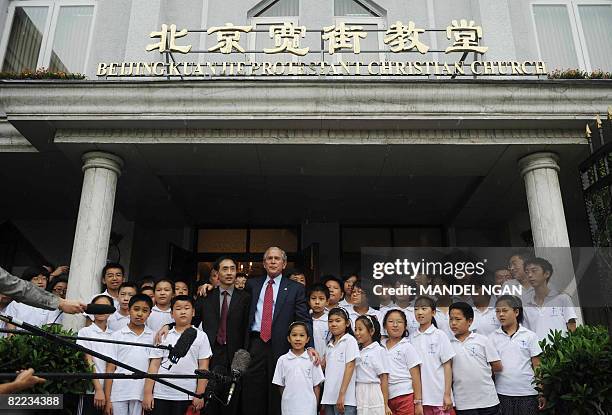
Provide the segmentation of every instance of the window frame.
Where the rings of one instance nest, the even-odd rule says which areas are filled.
[[[59,14],[62,7],[69,6],[78,6],[93,7],[92,18],[87,41],[87,45],[83,67],[72,71],[72,72],[86,73],[89,62],[89,58],[93,41],[94,26],[96,21],[97,8],[97,4],[96,0],[21,0],[10,3],[5,26],[0,45],[0,61],[3,66],[14,19],[15,11],[17,7],[47,7],[47,13],[41,45],[36,65],[36,69],[43,67],[48,68],[50,64],[52,50]]]
[[[567,9],[575,49],[577,55],[578,69],[589,72],[593,71],[591,63],[585,35],[579,10],[579,6],[589,5],[596,6],[607,6],[612,7],[612,0],[532,0],[529,5],[532,25],[536,42],[538,57],[542,61],[542,54],[535,16],[535,6],[540,5],[559,6],[563,6]]]
[[[251,17],[250,24],[253,28],[253,30],[257,30],[257,25],[282,25],[286,22],[293,23],[295,27],[299,26],[299,16],[278,16],[276,17]],[[267,55],[263,50],[259,51],[255,51],[256,45],[256,40],[257,32],[252,32],[247,34],[248,38],[248,49],[256,52],[249,53],[247,54],[250,62],[255,62],[257,53],[258,54],[266,56]],[[300,57],[291,53],[287,53],[283,53],[291,56],[291,61],[295,63],[299,62]],[[301,2],[299,2],[300,6],[300,13],[301,11]],[[272,43],[269,47],[273,47]],[[271,43],[272,39],[270,39]]]
[[[379,31],[376,32],[378,39],[378,61],[386,61],[387,51],[383,48],[384,43],[383,42],[385,33],[382,30],[387,30],[387,20],[383,17],[348,16],[334,16],[333,20],[335,26],[343,23],[348,26],[353,25],[371,25],[376,24]],[[343,52],[335,52],[333,56],[334,62],[337,63],[343,59]],[[325,55],[329,55],[326,47],[325,51]],[[377,55],[369,53],[365,55]],[[355,55],[352,53],[344,52],[350,54]],[[368,32],[368,36],[372,33]],[[370,76],[366,74],[365,76]]]

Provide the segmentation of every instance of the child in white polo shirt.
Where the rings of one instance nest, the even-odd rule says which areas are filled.
[[[535,258],[527,259],[524,263],[524,269],[528,280],[533,289],[523,296],[525,319],[524,323],[527,328],[533,331],[537,334],[539,340],[546,340],[551,330],[558,330],[564,333],[568,331],[575,331],[576,327],[576,320],[577,316],[570,297],[564,293],[560,293],[548,286],[549,281],[553,273],[553,268],[550,262],[543,258]]]
[[[197,335],[186,356],[182,358],[175,364],[167,360],[169,354],[168,350],[156,349],[151,350],[150,355],[149,373],[178,374],[184,374],[193,375],[196,369],[208,370],[210,357],[212,353],[208,338],[203,331],[197,329]],[[204,403],[201,398],[193,397],[163,384],[157,383],[151,379],[146,379],[144,391],[143,407],[145,411],[152,411],[152,415],[184,415],[191,404],[196,412],[202,409]],[[161,344],[174,346],[184,331],[190,328],[196,330],[191,324],[194,314],[194,305],[191,297],[184,295],[173,297],[171,304],[172,316],[177,325],[168,332],[168,334]],[[208,380],[203,379],[168,379],[169,382],[197,394],[204,394]]]
[[[417,351],[422,361],[421,370],[421,377],[423,385],[423,405],[424,415],[435,415],[450,414],[453,406],[451,389],[452,379],[452,373],[451,360],[455,354],[448,337],[443,331],[435,327],[433,320],[436,309],[435,301],[431,298],[426,296],[419,296],[415,302],[415,316],[420,325],[418,330],[410,336],[410,340]]]
[[[354,337],[348,313],[344,308],[336,307],[329,311],[328,318],[329,330],[333,338],[328,344],[325,359],[325,385],[321,403],[325,407],[325,415],[356,415],[355,372],[356,359],[359,355],[359,350],[357,342]]]
[[[147,321],[147,325],[153,332],[157,332],[161,327],[174,321],[171,314],[171,301],[174,294],[174,282],[168,279],[164,278],[157,281],[154,286],[155,304],[152,309],[150,317]]]
[[[307,289],[307,294],[308,302],[311,313],[313,328],[313,337],[315,350],[319,353],[320,356],[324,356],[327,348],[328,335],[329,331],[328,326],[328,313],[326,309],[330,295],[329,290],[324,284],[314,284]]]
[[[405,313],[401,310],[389,310],[384,317],[384,324],[388,337],[383,341],[383,345],[387,351],[389,366],[389,401],[388,405],[394,415],[423,415],[421,379],[420,369],[421,361],[416,350],[408,340],[407,321]]]
[[[103,381],[98,379],[92,379],[93,393],[86,394],[83,398],[82,414],[101,414],[105,407],[106,401],[103,386]],[[107,321],[111,314],[97,314],[93,316],[93,324],[82,328],[78,332],[78,336],[108,340],[111,339],[112,331],[108,328]],[[77,340],[76,343],[99,353],[106,354],[110,344],[87,340]],[[94,373],[106,373],[106,362],[103,360],[85,353],[85,359],[87,363],[93,366]],[[91,303],[98,304],[113,305],[113,298],[104,294],[100,294],[93,298]]]
[[[106,379],[104,385],[106,405],[105,410],[105,415],[141,415],[144,383],[144,379]],[[154,333],[145,325],[152,309],[152,301],[147,295],[137,294],[131,298],[129,303],[130,321],[125,327],[112,334],[112,340],[150,344],[154,343]],[[110,357],[144,372],[149,368],[149,351],[145,347],[111,344],[107,350]],[[106,373],[133,373],[128,370],[107,362]]]
[[[279,386],[281,390],[281,411],[283,415],[315,415],[317,411],[317,406],[320,393],[320,384],[325,380],[320,366],[315,366],[305,351],[305,347],[310,339],[307,326],[304,322],[294,322],[290,325],[287,339],[291,347],[290,351],[278,359],[273,378],[272,383]]]
[[[125,282],[120,285],[118,295],[119,307],[108,319],[107,323],[110,330],[114,332],[123,328],[129,323],[129,301],[131,297],[137,294],[137,287],[135,283],[131,282]]]
[[[389,365],[386,351],[379,343],[381,336],[379,323],[375,316],[364,315],[357,318],[355,325],[355,335],[360,347],[360,355],[357,359],[356,372],[356,383],[357,415],[384,415],[391,412],[388,405],[389,395],[388,385]]]
[[[450,305],[449,310],[450,327],[455,335],[451,340],[451,345],[455,352],[452,363],[453,379],[453,395],[457,415],[499,415],[499,401],[492,376],[493,372],[501,370],[501,364],[499,355],[492,343],[485,335],[470,331],[470,326],[473,322],[474,312],[471,306],[464,302],[457,302]]]
[[[483,282],[479,281],[472,281],[472,285],[474,286],[474,294],[471,296],[474,304],[473,308],[474,318],[471,326],[470,327],[470,331],[487,336],[499,328],[500,324],[495,313],[495,299],[491,295],[485,294],[483,287]]]
[[[502,370],[496,374],[495,381],[496,388],[500,402],[501,415],[537,415],[540,409],[544,408],[545,402],[543,398],[539,399],[537,391],[532,383],[534,379],[534,369],[539,366],[540,362],[539,356],[542,352],[536,334],[522,326],[523,310],[521,300],[515,296],[505,295],[498,298],[496,302],[496,313],[502,327],[489,336],[501,358]]]
[[[348,307],[343,307],[348,311],[352,326],[353,332],[355,329],[355,323],[358,317],[362,315],[372,315],[379,319],[380,319],[378,311],[370,306],[371,287],[367,284],[365,280],[358,280],[352,285],[351,302]]]

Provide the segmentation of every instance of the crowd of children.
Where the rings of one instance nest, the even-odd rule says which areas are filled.
[[[513,258],[511,271],[517,275],[515,263],[520,262],[522,269],[517,282],[504,280],[497,283],[531,284],[521,298],[511,296],[489,297],[478,290],[471,298],[456,299],[401,295],[373,299],[367,283],[354,276],[341,280],[330,275],[306,289],[313,325],[294,321],[286,335],[291,349],[278,360],[272,383],[281,388],[282,414],[312,415],[321,411],[327,415],[446,415],[529,415],[538,413],[545,404],[534,386],[534,369],[539,366],[540,340],[544,340],[551,329],[574,330],[576,315],[568,297],[548,287],[553,267],[543,258]],[[155,333],[166,323],[176,323],[163,341],[163,345],[174,345],[182,333],[191,327],[195,309],[187,284],[163,278],[156,281],[143,281],[139,287],[123,280],[123,268],[111,264],[104,269],[105,291],[91,299],[92,303],[115,305],[117,309],[112,315],[90,315],[88,325],[79,331],[78,336],[153,345]],[[189,407],[196,412],[204,407],[204,401],[167,386],[164,381],[137,379],[93,380],[90,393],[83,402],[83,413],[103,413],[107,415],[141,414],[144,410],[156,414],[185,414]],[[207,369],[212,352],[207,336],[198,329],[196,338],[186,357],[173,364],[168,360],[168,351],[157,348],[79,340],[80,344],[139,370],[152,373],[193,374],[195,369]],[[171,379],[171,383],[193,392],[204,393],[207,383],[206,379]],[[96,372],[131,373],[126,369],[87,355]],[[306,350],[311,339],[322,361],[319,366],[311,360]],[[419,275],[416,284],[443,284],[447,282]],[[304,284],[304,278],[294,280]]]
[[[320,404],[325,414],[387,415],[392,414],[522,415],[537,414],[546,404],[536,390],[534,370],[539,365],[540,341],[545,341],[551,330],[575,330],[576,314],[569,297],[547,286],[553,271],[550,262],[541,258],[529,258],[516,255],[511,258],[511,274],[501,270],[496,275],[496,284],[520,284],[524,287],[522,298],[506,295],[497,298],[483,294],[482,282],[474,281],[476,294],[464,298],[389,296],[378,298],[379,309],[372,308],[370,292],[358,278],[348,285],[333,276],[324,277],[323,283],[308,286],[307,294],[313,320],[313,344],[323,359],[324,377]],[[300,401],[283,397],[284,414],[314,413],[304,411]],[[416,284],[448,284],[439,277],[418,276]],[[387,280],[382,285],[394,285]]]

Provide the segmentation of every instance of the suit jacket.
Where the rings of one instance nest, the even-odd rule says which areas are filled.
[[[0,266],[0,293],[10,297],[19,302],[36,307],[50,310],[54,310],[58,308],[60,298],[56,295],[50,292],[44,290],[36,286],[31,283],[9,273]]]
[[[248,318],[251,300],[249,293],[242,290],[234,289],[228,307],[226,338],[227,350],[230,362],[234,354],[238,349],[247,348],[247,342],[249,331]],[[214,347],[220,322],[220,288],[216,287],[201,302],[201,315],[202,329],[206,333],[212,349]]]
[[[272,326],[272,336],[270,340],[275,361],[288,351],[290,346],[287,340],[289,325],[295,321],[302,321],[306,323],[309,328],[310,338],[309,347],[313,347],[312,328],[312,320],[307,307],[305,289],[303,285],[283,276],[281,280],[274,308]],[[248,323],[249,331],[255,320],[258,300],[263,286],[268,277],[264,276],[258,278],[248,279],[246,288],[251,294],[251,303]]]

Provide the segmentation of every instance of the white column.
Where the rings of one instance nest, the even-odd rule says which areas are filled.
[[[535,247],[570,247],[569,240],[565,218],[558,175],[559,167],[557,154],[547,152],[540,152],[525,156],[518,161],[521,174],[525,182],[532,233]]]
[[[82,156],[84,177],[71,260],[67,298],[72,299],[78,299],[88,302],[94,294],[100,293],[101,279],[101,272],[106,262],[113,215],[116,187],[123,163],[122,159],[109,153],[95,151],[86,153]],[[64,320],[64,327],[77,330],[84,325],[84,317],[75,315],[71,316],[65,315]]]
[[[546,152],[540,152],[525,156],[518,161],[520,172],[525,182],[530,219],[535,250],[535,254],[548,260],[553,266],[553,276],[549,284],[559,291],[564,292],[571,296],[578,315],[578,323],[582,321],[579,303],[568,234],[563,205],[558,175],[560,169],[558,156],[554,153]]]

